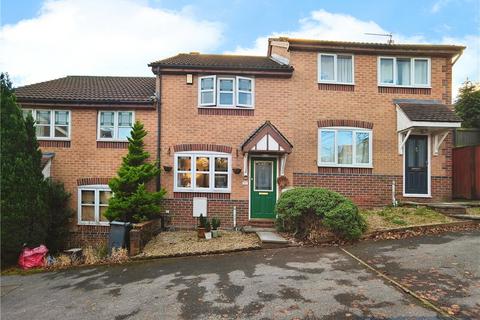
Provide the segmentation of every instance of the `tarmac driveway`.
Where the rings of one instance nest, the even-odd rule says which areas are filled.
[[[439,236],[431,236],[392,241],[368,242],[363,242],[351,247],[346,247],[347,250],[382,272],[428,300],[448,313],[461,318],[472,319],[480,319],[480,230],[458,233],[450,233]]]
[[[354,319],[368,317],[438,318],[437,314],[397,288],[386,282],[336,247],[328,248],[294,248],[265,250],[212,256],[166,259],[118,266],[87,268],[26,276],[10,276],[2,277],[1,319],[207,319],[307,319]],[[417,267],[421,270],[427,270],[429,262],[451,281],[460,277],[456,274],[467,269],[473,274],[471,279],[463,275],[461,284],[467,287],[468,302],[452,295],[452,299],[466,311],[478,301],[478,287],[474,287],[470,280],[478,281],[478,263],[473,270],[462,265],[473,267],[475,256],[478,262],[479,232],[438,237],[438,239],[420,238],[411,239],[412,243],[403,241],[385,242],[366,242],[346,249],[361,255],[366,259],[378,259],[377,267],[383,267],[387,270],[398,268],[402,273]],[[459,264],[447,272],[439,268],[444,260],[428,258],[409,266],[407,255],[419,251],[418,256],[425,257],[428,252],[434,257],[437,251],[454,250],[448,262],[453,263],[455,258]],[[467,252],[468,246],[476,246],[476,251]],[[428,251],[428,246],[437,249]]]

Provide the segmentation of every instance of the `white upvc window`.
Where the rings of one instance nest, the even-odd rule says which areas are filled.
[[[238,76],[213,76],[207,76],[199,77],[198,94],[198,106],[201,107],[236,108],[254,108],[254,78]]]
[[[201,151],[195,152],[179,152],[175,154],[174,173],[174,192],[211,192],[228,193],[231,189],[231,155],[226,153],[209,152]]]
[[[348,84],[350,85],[354,84],[354,56],[351,54],[342,54],[322,53],[318,53],[318,64],[317,68],[318,74],[318,83],[325,83]]]
[[[318,158],[317,160],[318,166],[343,167],[372,167],[372,131],[367,129],[360,128],[340,127],[332,128],[319,128],[318,133]]]
[[[231,78],[220,78],[219,76],[218,81],[218,106],[225,107],[233,107],[235,98],[234,99],[235,93],[235,79]]]
[[[254,79],[245,77],[236,76],[237,92],[236,96],[237,106],[244,107],[253,107],[254,103]]]
[[[378,86],[419,87],[430,87],[431,83],[431,59],[422,57],[415,58],[407,57],[378,57]]]
[[[199,106],[214,106],[216,103],[216,76],[214,75],[212,76],[208,76],[200,77],[199,80]]]
[[[58,110],[36,109],[22,109],[22,113],[25,119],[30,113],[35,121],[36,138],[40,140],[70,140],[71,122],[71,112],[68,110]]]
[[[112,193],[108,185],[87,185],[78,187],[78,225],[108,225],[109,223],[107,219],[103,215],[108,207],[109,200],[112,195]]]
[[[97,139],[103,141],[127,141],[127,139],[130,135],[134,121],[134,116],[135,116],[133,111],[111,111],[107,110],[105,111],[99,111],[98,114]]]

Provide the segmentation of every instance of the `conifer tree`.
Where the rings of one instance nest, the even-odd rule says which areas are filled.
[[[139,121],[135,121],[129,138],[128,153],[123,159],[122,164],[118,171],[117,176],[109,181],[109,186],[113,193],[113,197],[109,200],[109,206],[104,215],[110,221],[116,220],[128,222],[138,222],[148,220],[159,214],[161,209],[160,205],[166,191],[148,192],[146,185],[157,175],[161,173],[155,164],[146,162],[150,155],[144,149],[144,138],[147,134],[147,132]]]

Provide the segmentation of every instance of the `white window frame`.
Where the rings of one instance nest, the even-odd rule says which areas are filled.
[[[199,77],[198,86],[198,105],[201,106],[215,106],[216,104],[217,88],[217,84],[216,75],[208,75],[210,76],[205,76]],[[213,89],[203,90],[201,88],[201,83],[202,79],[206,79],[208,78],[212,78],[213,80]],[[202,96],[201,92],[212,92],[213,94],[213,102],[211,103],[202,103],[202,99],[201,101]]]
[[[369,129],[353,127],[323,127],[318,129],[318,142],[317,159],[317,163],[318,167],[352,167],[369,168],[373,168],[373,130]],[[337,137],[339,131],[352,131],[352,164],[338,164],[338,150]],[[369,163],[356,163],[356,142],[355,144],[356,133],[369,133]],[[321,149],[322,145],[321,134],[323,131],[330,132],[335,132],[334,141],[334,162],[321,162]]]
[[[100,191],[105,191],[112,192],[108,185],[84,185],[78,187],[78,193],[77,200],[78,204],[77,213],[77,225],[109,225],[109,221],[100,221],[100,207],[106,205],[100,205]],[[94,211],[95,221],[82,221],[82,191],[94,191],[94,205],[93,203]]]
[[[232,175],[232,161],[231,154],[218,152],[198,151],[186,151],[184,152],[177,152],[174,156],[174,192],[198,192],[221,193],[231,193]],[[191,183],[191,187],[177,187],[178,171],[178,158],[183,156],[191,156],[191,169],[190,171],[192,179]],[[204,188],[196,187],[196,157],[209,157],[209,188]],[[223,157],[228,159],[228,171],[226,172],[228,179],[227,188],[215,188],[215,157]],[[187,173],[183,169],[180,173]],[[225,172],[218,172],[223,174]]]
[[[393,87],[416,88],[431,88],[431,58],[427,57],[419,57],[387,56],[379,56],[377,59],[377,78],[378,86],[387,87]],[[397,82],[397,58],[404,59],[410,59],[410,85],[399,85]],[[393,60],[393,77],[394,83],[381,83],[381,59],[388,59]],[[427,84],[415,84],[415,60],[427,60]]]
[[[240,107],[245,107],[252,108],[255,104],[254,100],[255,94],[254,95],[255,88],[254,90],[255,86],[254,78],[244,77],[240,76],[236,76],[236,105]],[[251,95],[251,104],[241,104],[239,99],[240,93],[250,93]],[[239,90],[239,85],[240,81],[238,80],[249,80],[251,83],[251,91]]]
[[[338,84],[351,85],[355,85],[355,67],[354,56],[353,54],[345,53],[346,54],[340,53],[339,54],[333,53],[319,53],[317,59],[317,83]],[[352,59],[352,82],[342,82],[338,81],[337,66],[337,59],[338,55],[343,56],[350,56]],[[332,80],[327,80],[321,79],[321,57],[323,56],[333,56],[334,58],[334,79]]]
[[[22,114],[23,116],[23,111],[31,111],[31,114],[35,122],[34,123],[35,129],[36,127],[36,112],[39,111],[49,111],[50,113],[50,136],[48,137],[41,137],[37,136],[37,140],[56,140],[69,141],[71,138],[71,131],[72,127],[71,118],[71,110],[55,109],[40,109],[24,108],[26,109],[22,109]],[[68,114],[68,136],[66,137],[55,137],[55,112],[67,112]],[[41,126],[45,126],[47,125],[43,125]]]
[[[118,136],[118,127],[119,129],[118,120],[118,113],[121,112],[128,112],[132,113],[132,128],[135,121],[135,111],[131,110],[99,110],[97,116],[97,141],[113,141],[124,142],[129,140],[127,139],[119,139]],[[114,114],[114,118],[113,137],[111,138],[103,138],[100,136],[101,120],[101,113],[103,112],[113,112]]]
[[[255,101],[255,78],[253,77],[234,76],[228,75],[223,76],[212,75],[207,76],[203,76],[198,78],[198,108],[209,108],[230,109],[254,109]],[[220,105],[220,90],[219,81],[222,80],[233,80],[233,105]],[[201,90],[201,80],[205,78],[214,78],[214,86],[213,93],[214,100],[213,104],[210,103],[206,104],[202,104],[201,97],[202,92],[210,92],[213,90]],[[252,88],[251,92],[245,91],[240,91],[238,88],[239,79],[245,79],[251,81]],[[239,92],[251,93],[252,99],[252,105],[243,104],[239,104]]]
[[[217,89],[218,87],[217,94],[217,104],[220,108],[221,107],[231,108],[235,106],[236,100],[235,102],[236,96],[236,79],[231,77],[217,77]],[[223,93],[227,93],[232,95],[232,104],[221,104],[220,93],[222,92],[221,89],[220,83],[223,79],[224,80],[232,81],[232,91],[223,91]]]

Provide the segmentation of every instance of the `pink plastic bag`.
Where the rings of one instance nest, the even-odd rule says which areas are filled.
[[[19,266],[23,269],[28,269],[36,267],[41,267],[44,265],[45,257],[48,252],[47,246],[41,245],[33,249],[25,247],[20,254],[18,262]]]

